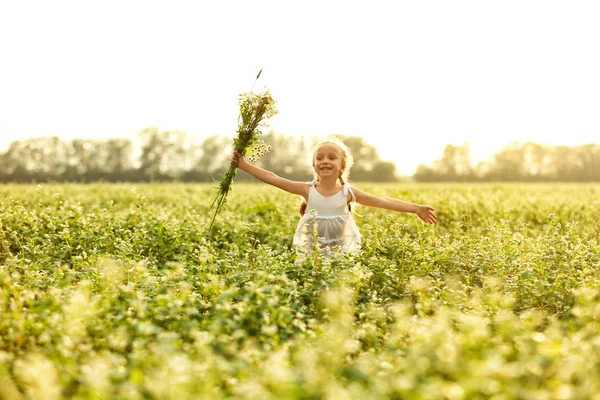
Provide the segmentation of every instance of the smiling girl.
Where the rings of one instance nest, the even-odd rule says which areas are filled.
[[[308,250],[312,249],[313,243],[312,235],[315,221],[318,240],[321,248],[355,251],[360,247],[361,236],[350,211],[352,202],[367,206],[380,208],[398,212],[414,213],[426,223],[435,223],[437,218],[433,207],[426,205],[420,205],[392,198],[372,195],[350,185],[348,179],[353,160],[348,148],[340,140],[332,138],[319,143],[314,150],[312,161],[314,180],[309,183],[285,179],[269,171],[248,163],[237,151],[232,154],[232,163],[236,163],[240,169],[260,180],[293,194],[301,196],[304,200],[300,210],[301,217],[294,235],[294,244]]]

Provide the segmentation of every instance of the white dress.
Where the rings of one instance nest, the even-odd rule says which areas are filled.
[[[317,191],[313,182],[310,188],[306,210],[299,222],[294,236],[293,243],[302,249],[311,250],[313,243],[313,222],[315,218],[312,213],[316,213],[317,230],[318,240],[322,249],[333,249],[338,248],[344,251],[354,251],[360,247],[361,235],[355,222],[348,208],[347,200],[349,192],[355,203],[356,199],[349,184],[345,183],[343,187],[337,194],[327,197],[322,195]]]

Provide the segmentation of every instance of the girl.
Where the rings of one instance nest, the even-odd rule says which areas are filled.
[[[232,161],[243,171],[262,181],[294,194],[300,195],[304,200],[300,210],[302,216],[298,224],[294,237],[294,244],[308,250],[312,249],[313,223],[316,219],[318,240],[322,248],[348,250],[352,251],[359,248],[361,236],[351,213],[350,202],[356,202],[362,205],[381,208],[399,212],[414,213],[426,223],[435,223],[437,218],[432,207],[407,202],[391,198],[372,195],[348,184],[348,178],[353,159],[347,147],[338,139],[328,139],[316,145],[312,159],[314,179],[311,183],[287,180],[271,172],[248,163],[237,151],[232,154]]]

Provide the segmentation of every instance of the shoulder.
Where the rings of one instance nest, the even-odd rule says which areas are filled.
[[[300,185],[302,189],[302,193],[300,194],[307,202],[311,189],[315,187],[314,182],[301,182]]]
[[[350,183],[349,182],[345,182],[342,189],[344,194],[347,198],[348,203],[357,201],[354,191],[354,189]]]
[[[356,200],[355,201],[359,203],[362,203],[363,201],[375,198],[376,196],[366,192],[360,189],[355,186],[352,186],[351,189],[354,195]]]

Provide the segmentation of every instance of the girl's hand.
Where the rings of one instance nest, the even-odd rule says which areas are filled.
[[[424,205],[418,205],[417,207],[416,214],[420,219],[427,223],[428,223],[432,224],[436,222],[437,218],[436,214],[433,212],[434,208],[430,206]]]
[[[239,152],[235,151],[232,153],[231,163],[237,165],[240,170],[242,166],[246,164],[246,160],[245,159]]]

